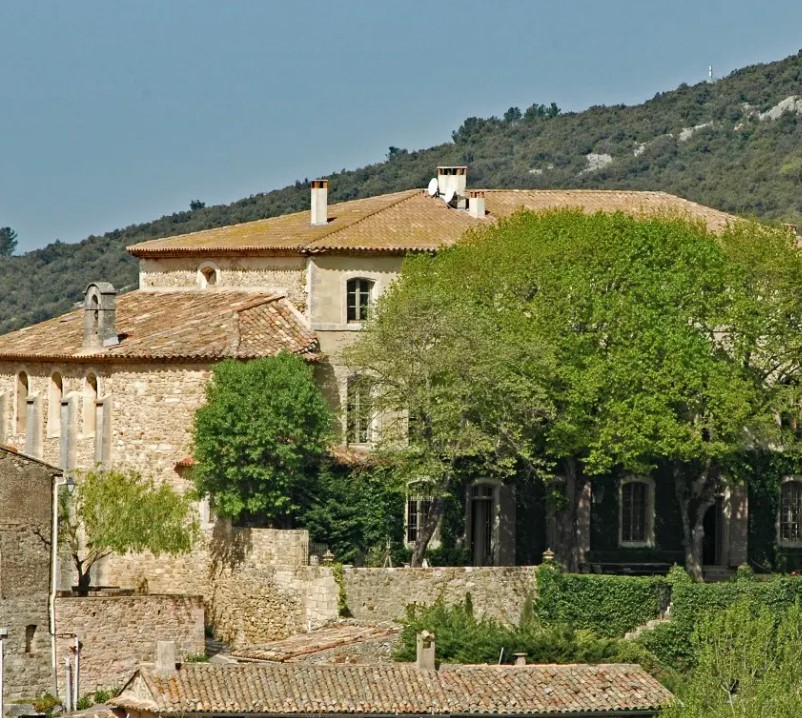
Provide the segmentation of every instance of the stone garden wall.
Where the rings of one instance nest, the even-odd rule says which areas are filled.
[[[145,596],[93,597],[64,597],[56,599],[56,618],[59,637],[57,648],[60,694],[63,695],[64,679],[64,657],[71,655],[72,640],[68,635],[78,635],[81,644],[80,682],[79,694],[120,686],[129,678],[140,662],[155,660],[156,640],[175,640],[179,659],[204,653],[204,601],[198,596],[162,595]]]
[[[460,603],[469,592],[476,613],[507,621],[517,621],[525,602],[535,595],[535,567],[437,567],[433,568],[347,568],[344,573],[348,607],[355,619],[383,621],[403,618],[407,604],[413,603],[430,605],[440,597],[447,603]]]

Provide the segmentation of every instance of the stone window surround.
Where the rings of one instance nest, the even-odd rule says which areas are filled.
[[[30,393],[30,374],[25,366],[16,369],[15,373],[14,388],[14,405],[13,428],[15,434],[22,435],[26,433],[27,399]],[[21,401],[21,392],[23,385],[25,390],[24,400]],[[24,382],[21,378],[24,377]]]
[[[93,368],[88,368],[85,372],[83,378],[81,395],[82,399],[81,416],[82,421],[81,428],[81,437],[88,438],[94,437],[97,429],[97,405],[98,401],[102,395],[102,389],[99,373]],[[89,378],[90,376],[94,377],[95,385],[93,390]]]
[[[618,492],[618,543],[619,547],[636,548],[653,548],[655,543],[654,536],[655,494],[655,480],[649,476],[636,475],[624,477],[619,481]],[[623,541],[623,488],[625,484],[636,482],[643,483],[647,485],[646,500],[646,541]]]
[[[424,501],[430,500],[426,495],[425,491],[415,491],[413,487],[431,485],[431,480],[427,478],[423,477],[418,479],[414,479],[406,483],[406,496],[404,512],[404,543],[407,548],[414,548],[415,542],[409,540],[408,528],[409,526],[410,504],[414,501],[420,516],[420,504]],[[440,535],[441,521],[437,525],[427,548],[435,549],[440,547]]]
[[[377,281],[370,277],[364,276],[364,273],[347,272],[344,277],[345,283],[345,300],[343,304],[341,315],[342,322],[345,326],[357,328],[362,328],[363,320],[359,319],[348,319],[348,309],[350,289],[351,283],[357,281],[364,281],[369,283],[368,296],[368,304],[369,308],[376,300],[376,289]]]
[[[780,489],[780,500],[777,513],[775,530],[776,529],[777,546],[796,548],[802,547],[802,539],[797,540],[781,539],[781,522],[782,500],[782,493],[784,486],[793,483],[802,484],[802,475],[789,475],[782,478]]]
[[[472,481],[466,489],[465,500],[465,546],[472,551],[472,534],[473,530],[472,511],[473,490],[479,486],[486,486],[492,488],[492,498],[493,510],[491,542],[493,565],[499,565],[500,537],[501,509],[500,493],[504,483],[497,479],[484,478]]]
[[[61,401],[63,397],[63,373],[60,367],[53,367],[48,379],[47,406],[47,432],[46,434],[48,438],[55,438],[60,436],[61,427],[60,423],[61,415]]]

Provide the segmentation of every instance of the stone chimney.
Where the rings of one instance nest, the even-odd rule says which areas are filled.
[[[425,630],[417,635],[416,667],[420,670],[435,670],[435,635]]]
[[[470,216],[476,218],[484,218],[485,214],[485,192],[473,190],[468,193],[468,208]]]
[[[324,179],[318,179],[311,182],[311,226],[317,226],[326,225],[328,220],[327,213],[327,204],[328,180]]]
[[[438,166],[437,171],[438,188],[440,195],[444,196],[448,194],[452,189],[457,197],[464,197],[466,193],[467,179],[467,166]]]
[[[85,292],[84,311],[83,349],[97,350],[118,344],[119,342],[115,324],[116,318],[116,290],[109,282],[96,282],[89,285]]]
[[[167,677],[177,672],[176,663],[176,645],[174,641],[157,641],[156,648],[156,658],[155,669],[156,673],[163,677]]]

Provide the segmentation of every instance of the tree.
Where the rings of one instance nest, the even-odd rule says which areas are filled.
[[[332,415],[314,379],[311,369],[302,358],[286,353],[273,357],[242,362],[231,360],[216,364],[206,388],[206,404],[197,411],[194,419],[193,454],[196,461],[193,477],[198,493],[211,496],[215,510],[219,515],[243,520],[288,526],[306,501],[319,462],[326,452],[332,424]]]
[[[97,562],[112,554],[149,551],[156,555],[185,553],[190,550],[198,528],[189,517],[191,502],[189,497],[164,484],[157,485],[135,473],[113,470],[98,470],[87,473],[79,480],[72,496],[63,493],[60,509],[60,542],[67,547],[78,576],[78,594],[87,596],[91,583],[90,571]]]
[[[9,257],[13,255],[17,246],[17,233],[10,227],[0,227],[0,256]]]
[[[802,636],[802,611],[799,604],[788,606],[776,619],[769,607],[754,604],[743,598],[721,612],[712,613],[697,630],[694,636],[696,667],[678,701],[664,712],[666,718],[721,718],[734,716],[742,718],[792,718],[802,713],[802,668],[798,656],[798,649]]]
[[[419,566],[447,503],[466,476],[472,472],[487,478],[511,479],[518,471],[521,456],[533,464],[533,454],[523,448],[543,423],[547,412],[537,383],[530,382],[524,372],[528,359],[516,354],[522,345],[507,341],[497,326],[493,312],[481,312],[461,294],[462,286],[449,278],[464,275],[451,264],[447,270],[457,272],[442,282],[438,258],[424,256],[406,259],[401,279],[384,294],[355,344],[344,351],[344,357],[351,371],[370,378],[373,389],[373,411],[382,418],[379,452],[387,454],[397,481],[404,483],[426,479],[432,505],[418,534],[410,563]],[[530,346],[527,357],[535,359],[538,347]]]
[[[802,282],[801,258],[789,233],[744,222],[718,236],[698,223],[671,217],[639,219],[623,214],[587,214],[570,210],[539,215],[520,213],[435,256],[406,263],[399,283],[379,303],[373,323],[357,345],[357,364],[378,378],[380,399],[423,418],[428,443],[411,441],[407,454],[417,449],[440,467],[464,465],[466,453],[478,466],[497,465],[496,454],[534,466],[549,483],[559,559],[571,571],[580,563],[578,502],[591,477],[616,471],[644,473],[668,463],[683,519],[686,566],[695,577],[701,577],[704,514],[722,488],[743,478],[739,472],[745,450],[782,441],[776,415],[797,406],[802,308],[796,289]],[[430,469],[442,485],[447,472]]]
[[[205,208],[206,204],[200,200],[194,199],[190,201],[190,210],[193,211]]]

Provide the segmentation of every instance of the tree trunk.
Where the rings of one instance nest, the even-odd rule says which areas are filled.
[[[680,508],[683,531],[683,544],[686,570],[695,581],[704,581],[703,567],[704,517],[708,509],[715,504],[715,497],[719,482],[718,468],[713,462],[701,469],[696,477],[692,479],[686,476],[682,465],[676,464],[673,469],[675,492]]]
[[[578,572],[581,559],[579,541],[580,537],[579,514],[579,502],[582,492],[584,481],[579,474],[577,461],[573,459],[567,459],[564,466],[564,504],[553,511],[554,529],[554,545],[552,549],[557,560],[566,572]]]
[[[443,497],[438,496],[433,498],[431,507],[427,515],[424,525],[419,529],[417,538],[410,561],[411,567],[420,567],[429,543],[436,530],[438,524],[444,512],[445,506],[445,501]]]
[[[84,597],[88,596],[91,583],[90,566],[84,572],[79,566],[78,571],[78,581],[77,590],[78,596]]]

